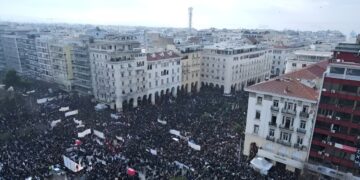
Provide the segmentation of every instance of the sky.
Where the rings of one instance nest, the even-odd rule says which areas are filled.
[[[0,0],[0,21],[40,22],[55,23],[61,22],[72,23],[107,25],[119,25],[140,26],[163,27],[188,27],[188,7],[193,7],[193,27],[197,29],[203,29],[212,27],[233,29],[236,28],[264,28],[280,30],[288,29],[299,30],[339,30],[348,35],[351,31],[360,32],[360,23],[359,14],[360,0]]]

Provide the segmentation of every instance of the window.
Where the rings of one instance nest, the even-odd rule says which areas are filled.
[[[293,126],[294,119],[290,117],[283,116],[282,124],[284,126],[282,127],[289,128]]]
[[[271,123],[272,125],[276,125],[276,121],[277,117],[274,115],[272,115],[271,119]]]
[[[344,68],[332,67],[330,69],[330,73],[339,74],[344,74],[345,69]]]
[[[259,130],[259,125],[254,125],[254,132],[253,130],[254,134],[258,134]]]
[[[262,104],[262,97],[257,97],[257,104],[260,105]]]
[[[360,76],[360,70],[358,69],[347,69],[346,75],[356,76]]]
[[[303,138],[299,136],[297,138],[297,144],[302,145],[303,143]]]
[[[280,139],[284,141],[290,142],[291,138],[291,134],[283,132],[281,132]]]
[[[309,108],[309,106],[305,105],[304,104],[302,111],[303,112],[307,113]]]
[[[261,115],[260,111],[256,111],[255,119],[259,120]]]
[[[269,131],[269,135],[270,137],[274,137],[275,133],[275,130],[274,129],[270,129]]]
[[[279,101],[278,100],[274,100],[273,102],[273,106],[275,107],[279,107],[278,106]]]
[[[302,64],[303,69],[305,66],[306,68],[306,64]]]
[[[306,127],[306,121],[301,121],[300,123],[300,127],[301,129],[305,129]]]
[[[292,67],[296,67],[296,63],[292,63]]]

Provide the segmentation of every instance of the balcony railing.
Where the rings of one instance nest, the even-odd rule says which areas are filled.
[[[266,136],[266,140],[268,140],[274,142],[275,142],[275,137],[273,136]]]
[[[309,118],[309,113],[307,112],[300,112],[299,116],[302,118],[306,118],[305,119]]]
[[[273,106],[271,106],[271,111],[275,112],[279,112],[279,107]]]
[[[269,122],[269,126],[276,127],[277,127],[277,123],[275,122]]]
[[[307,147],[298,143],[296,143],[295,145],[294,143],[294,148],[296,148],[302,150],[307,150]]]
[[[297,128],[297,132],[300,133],[301,133],[305,134],[306,132],[306,130],[302,128]]]
[[[279,139],[278,138],[276,142],[279,144],[286,146],[291,147],[291,143],[287,141]]]
[[[291,131],[295,130],[294,129],[294,128],[290,126],[285,126],[285,124],[281,124],[280,123],[279,128]]]
[[[287,114],[291,115],[296,116],[296,111],[289,109],[282,108],[281,112]]]

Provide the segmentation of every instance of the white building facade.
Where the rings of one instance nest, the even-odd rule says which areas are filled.
[[[321,70],[320,75],[327,69],[322,66],[312,67],[310,65],[310,69],[301,70],[245,88],[249,93],[247,116],[244,147],[243,153],[248,156],[255,156],[254,151],[259,156],[264,157],[272,161],[273,164],[279,164],[286,168],[287,170],[301,172],[308,157],[311,144],[311,138],[313,133],[319,95],[319,89],[321,78],[318,76],[319,72],[314,72]]]
[[[208,85],[223,88],[224,90],[224,94],[228,94],[232,91],[238,91],[250,84],[263,81],[270,77],[271,64],[272,62],[267,59],[267,55],[268,51],[261,47],[256,45],[241,45],[224,43],[222,44],[216,44],[212,46],[205,47],[202,52],[201,67],[201,74],[200,78],[202,85]]]
[[[192,91],[197,92],[199,92],[201,87],[200,77],[201,69],[201,57],[202,53],[201,49],[197,46],[188,46],[190,47],[185,47],[180,49],[181,61],[182,74],[181,75],[181,89],[186,90],[188,93]]]
[[[176,98],[177,92],[181,85],[181,69],[180,56],[176,54],[172,51],[163,52],[151,53],[147,55],[147,64],[148,84],[146,92],[148,98],[150,98],[152,104],[156,104],[155,103],[156,98],[160,97],[166,94],[171,94]]]
[[[332,52],[315,51],[309,50],[298,50],[293,53],[292,57],[287,58],[286,67],[285,73],[288,73],[303,68],[321,61],[330,59],[332,56]]]
[[[129,36],[112,41],[98,41],[90,45],[90,61],[92,78],[93,94],[98,101],[103,102],[120,111],[122,110],[124,104],[132,104],[135,108],[138,104],[138,99],[142,99],[146,94],[147,72],[146,74],[147,67],[146,54],[141,52],[140,43],[135,40],[134,37]]]

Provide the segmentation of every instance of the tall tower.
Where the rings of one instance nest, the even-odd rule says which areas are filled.
[[[189,33],[190,35],[192,31],[192,12],[193,8],[191,7],[188,8],[189,22],[189,31],[188,29]]]

